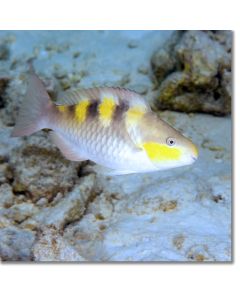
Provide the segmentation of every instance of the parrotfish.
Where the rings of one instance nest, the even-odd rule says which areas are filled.
[[[28,88],[25,99],[20,108],[19,115],[12,133],[13,137],[27,136],[43,129],[51,129],[52,140],[66,158],[72,161],[78,161],[91,160],[97,164],[96,171],[108,175],[117,175],[135,173],[141,173],[162,170],[192,164],[198,157],[197,147],[187,138],[156,115],[142,96],[135,92],[124,88],[104,87],[75,90],[65,92],[60,101],[52,102],[43,84],[36,74],[31,72],[29,76]]]

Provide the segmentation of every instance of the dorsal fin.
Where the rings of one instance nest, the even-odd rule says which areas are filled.
[[[113,97],[118,105],[122,100],[130,105],[128,106],[142,106],[146,110],[150,110],[150,109],[144,98],[136,92],[127,89],[116,87],[98,87],[94,88],[84,89],[79,89],[65,92],[60,95],[60,100],[55,103],[58,105],[73,105],[78,103],[82,100],[87,99],[90,101],[94,101],[98,100],[100,102],[103,97]]]

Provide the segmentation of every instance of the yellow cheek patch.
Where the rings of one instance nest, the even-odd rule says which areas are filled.
[[[87,100],[83,100],[78,104],[76,105],[75,110],[75,116],[78,122],[81,123],[85,121],[87,114],[88,107],[90,104],[89,100],[85,99]]]
[[[134,106],[136,107],[132,107],[127,111],[126,118],[127,125],[136,125],[141,119],[145,113],[145,110],[140,106]]]
[[[100,105],[99,106],[99,115],[100,119],[105,126],[109,126],[112,119],[112,114],[113,116],[114,110],[116,105],[114,99],[112,98],[104,97]]]
[[[67,110],[67,106],[62,105],[58,105],[60,106],[57,106],[58,111],[62,112],[66,112]]]
[[[143,148],[146,152],[151,161],[158,162],[164,161],[168,161],[179,160],[181,156],[181,151],[179,148],[175,147],[170,147],[166,145],[153,142],[147,142],[142,145]]]

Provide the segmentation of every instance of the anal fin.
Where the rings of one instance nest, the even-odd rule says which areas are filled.
[[[75,145],[65,139],[60,135],[54,132],[51,132],[51,137],[56,146],[58,147],[61,152],[64,156],[66,158],[69,160],[74,161],[83,161],[88,159],[82,157]]]

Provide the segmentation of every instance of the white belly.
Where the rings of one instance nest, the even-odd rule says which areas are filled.
[[[88,159],[98,164],[106,167],[112,169],[123,171],[123,173],[130,173],[145,172],[157,170],[155,166],[151,163],[144,150],[138,149],[133,143],[128,134],[126,134],[121,126],[115,127],[110,126],[104,129],[96,123],[88,124],[83,124],[79,127],[71,126],[70,128],[67,126],[59,126],[59,125],[52,129],[61,135],[65,139],[72,144],[82,158]]]

